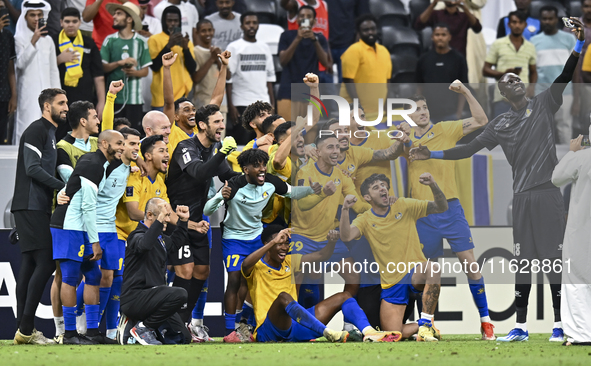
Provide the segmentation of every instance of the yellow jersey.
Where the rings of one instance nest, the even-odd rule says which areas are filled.
[[[416,199],[432,201],[434,198],[431,189],[427,186],[419,183],[419,179],[420,175],[426,172],[431,174],[448,200],[459,197],[456,180],[455,161],[451,160],[431,159],[427,160],[417,160],[408,164],[408,174],[409,196]],[[415,148],[420,144],[427,147],[432,151],[439,151],[449,149],[455,147],[457,142],[464,136],[463,131],[463,122],[460,120],[456,121],[441,122],[434,125],[419,138],[414,131],[410,134]]]
[[[416,227],[416,221],[420,218],[427,216],[427,208],[428,202],[409,198],[399,198],[394,205],[390,206],[387,213],[383,216],[375,214],[373,209],[366,211],[353,220],[352,226],[357,227],[361,233],[369,242],[376,261],[379,265],[382,288],[388,288],[396,284],[414,267],[414,263],[426,261]]]
[[[171,131],[169,137],[169,142],[167,145],[169,154],[172,158],[175,149],[179,142],[180,142],[194,136],[199,132],[197,126],[193,127],[193,131],[192,135],[189,135],[185,132],[179,127],[177,125],[177,121],[171,125]]]
[[[286,257],[279,268],[274,268],[270,266],[262,259],[257,262],[249,276],[244,275],[247,280],[248,288],[250,292],[256,320],[257,327],[254,334],[255,338],[258,327],[262,325],[266,318],[270,308],[281,292],[285,292],[291,295],[293,299],[297,301],[297,291],[295,277],[295,273],[300,271],[302,254],[291,254]]]
[[[242,170],[239,165],[237,159],[241,152],[253,148],[255,140],[251,140],[251,141],[247,143],[244,147],[242,151],[233,151],[232,153],[228,155],[226,159],[228,163],[229,163],[232,169],[236,172],[242,173]]]
[[[292,203],[292,221],[293,233],[301,235],[318,242],[325,241],[328,231],[337,227],[339,223],[337,215],[340,210],[341,204],[345,196],[349,195],[353,195],[357,196],[354,185],[351,179],[344,174],[338,166],[333,167],[329,174],[320,171],[316,162],[311,161],[299,170],[297,174],[295,183],[299,186],[310,186],[309,181],[310,177],[313,182],[317,182],[324,186],[330,181],[334,181],[336,188],[335,193],[329,196],[324,195],[324,191],[319,195],[314,194],[293,202]],[[354,211],[358,213],[365,211],[364,204],[368,206],[368,203],[357,197],[357,201],[353,207]],[[309,207],[313,208],[306,210],[301,210]]]
[[[384,174],[391,180],[389,194],[394,196],[391,167],[391,163],[390,159],[385,161],[380,161],[370,162],[359,166],[356,172],[354,182],[357,193],[361,197],[360,187],[363,182],[373,174]],[[375,129],[366,126],[366,130],[371,134],[358,145],[351,144],[351,146],[356,147],[370,148],[374,151],[388,148],[395,142],[387,136],[387,130],[381,130],[379,132],[373,132]]]
[[[127,240],[128,235],[136,228],[138,223],[130,219],[126,205],[127,202],[138,202],[138,209],[144,211],[148,200],[155,197],[161,198],[168,202],[169,200],[163,174],[157,174],[156,178],[153,182],[148,176],[142,177],[140,172],[135,172],[129,176],[125,192],[118,204],[116,214],[116,223],[118,238],[122,240]]]

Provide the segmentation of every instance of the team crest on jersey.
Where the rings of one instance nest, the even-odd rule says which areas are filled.
[[[161,190],[159,189],[158,188],[155,192],[156,196],[160,196],[161,194]]]
[[[335,185],[337,185],[337,186],[341,184],[341,180],[337,178],[337,179],[334,180]]]
[[[133,186],[127,186],[126,189],[126,195],[127,197],[131,197],[133,196],[134,188]]]
[[[285,272],[290,272],[290,268],[291,267],[287,266],[286,265]]]
[[[266,192],[264,192],[262,196],[263,198],[267,198],[268,197],[268,193]]]
[[[434,136],[434,132],[432,131],[426,136],[429,138],[433,138]]]
[[[354,172],[356,167],[354,164],[350,164],[347,169],[351,172]]]
[[[403,214],[400,212],[398,212],[395,216],[396,219],[399,220],[402,218]]]
[[[216,147],[214,150],[214,155],[217,154],[218,150]]]
[[[187,152],[188,148],[184,147],[186,148],[182,148],[182,153],[183,153]]]
[[[530,109],[526,109],[525,116],[526,118],[530,116],[532,112],[532,110]]]

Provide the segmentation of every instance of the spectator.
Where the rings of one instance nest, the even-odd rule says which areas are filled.
[[[536,85],[536,95],[549,87],[562,72],[565,64],[575,46],[576,38],[571,34],[559,30],[558,25],[561,21],[558,16],[558,11],[556,7],[552,6],[545,6],[540,9],[541,33],[531,38],[531,41],[536,48],[538,64],[538,82]],[[572,123],[571,108],[573,100],[572,92],[572,88],[569,84],[563,93],[563,104],[555,115],[556,127],[556,143],[565,144],[569,143],[572,136]]]
[[[363,14],[369,13],[369,1],[363,0],[326,0],[329,10],[328,14],[329,22],[329,32],[330,36],[329,41],[332,60],[337,64],[339,76],[339,83],[342,83],[342,71],[341,56],[356,40],[356,31],[352,25],[355,24],[355,19]]]
[[[113,129],[117,131],[120,131],[121,129],[126,127],[131,128],[131,124],[127,118],[123,117],[118,117],[120,118],[115,118],[113,122]]]
[[[153,35],[162,32],[161,20],[147,14],[148,6],[150,2],[149,0],[139,0],[140,16],[142,20],[142,30],[138,31],[140,35],[146,38],[149,38]],[[141,79],[141,87],[142,97],[144,101],[143,112],[147,112],[151,110],[152,95],[151,94],[151,85],[153,77],[151,69],[149,69],[146,77]]]
[[[123,4],[128,1],[130,1],[136,5],[138,4],[137,0],[87,0],[86,5],[82,14],[84,22],[91,22],[92,20],[94,26],[92,36],[100,51],[106,37],[111,34],[114,23],[113,15],[106,9],[106,5],[113,3],[114,4]]]
[[[43,89],[60,87],[59,73],[56,61],[54,43],[50,37],[46,37],[47,33],[45,27],[37,28],[38,19],[46,18],[50,10],[49,4],[42,0],[29,0],[23,3],[20,17],[17,23],[15,38],[16,56],[17,106],[17,111],[15,125],[14,144],[18,145],[20,137],[29,124],[40,117],[40,110],[31,107]]]
[[[0,144],[9,144],[7,133],[8,121],[9,115],[15,113],[17,106],[16,77],[15,78],[14,64],[16,56],[14,35],[6,28],[8,27],[10,14],[6,14],[0,18],[0,70],[8,70],[5,72],[0,73]],[[0,9],[6,9],[5,0],[0,0]]]
[[[87,22],[81,18],[81,23],[79,29],[82,33],[82,35],[91,38],[93,37],[93,21]],[[86,6],[87,0],[66,0],[67,7],[76,8],[82,15]]]
[[[239,145],[244,145],[255,137],[254,132],[245,131],[240,122],[240,117],[248,105],[259,100],[274,105],[273,84],[276,80],[272,54],[267,44],[256,39],[256,35],[259,27],[258,16],[253,12],[246,12],[241,15],[240,19],[243,38],[229,44],[227,49],[234,56],[230,59],[229,68],[231,76],[227,83],[226,88],[229,120],[233,123],[228,125],[227,136],[233,136]]]
[[[61,15],[63,11],[67,6],[66,1],[60,0],[46,0],[50,5],[52,7],[46,20],[47,26],[48,35],[53,38],[59,34],[62,30],[61,25]]]
[[[140,79],[148,75],[148,68],[152,63],[145,38],[133,33],[142,29],[139,7],[131,2],[127,2],[123,4],[107,4],[107,10],[113,14],[113,26],[118,32],[110,35],[105,38],[101,52],[104,70],[108,74],[107,79],[108,83],[119,80],[124,80],[123,90],[117,94],[119,98],[115,100],[115,117],[126,117],[132,124],[133,128],[140,130],[140,122],[143,116],[143,101],[140,88]]]
[[[318,33],[322,33],[327,40],[329,40],[329,23],[327,5],[324,0],[281,0],[281,6],[288,11],[288,30],[296,30],[300,27],[297,21],[297,12],[300,6],[307,5],[312,6],[316,12],[316,21],[312,29],[313,32]],[[329,61],[329,67],[325,68],[322,64],[319,64],[319,75],[321,83],[332,83],[332,66],[333,62],[331,52],[328,53]]]
[[[161,21],[165,9],[170,6],[175,6],[180,10],[181,18],[180,24],[182,35],[188,36],[191,42],[194,42],[195,27],[199,19],[199,15],[195,6],[191,3],[187,1],[177,0],[163,0],[154,7],[153,12],[155,18]]]
[[[39,93],[38,103],[43,115],[27,127],[19,144],[14,194],[11,208],[19,235],[19,244],[21,251],[21,264],[17,282],[17,330],[14,344],[46,344],[54,342],[45,338],[42,333],[35,330],[34,323],[36,311],[47,283],[56,268],[52,253],[52,238],[50,230],[50,221],[54,190],[61,190],[65,184],[55,177],[57,155],[55,133],[57,125],[66,123],[68,108],[65,92],[60,89],[45,89]],[[24,4],[20,17],[25,18],[30,11]],[[17,33],[22,31],[21,27],[23,19],[17,21]],[[35,104],[29,104],[29,108],[33,109]]]
[[[313,32],[312,29],[315,23],[316,14],[314,8],[306,5],[299,8],[298,13],[298,22],[300,26],[298,30],[290,30],[286,31],[281,35],[278,48],[280,62],[283,68],[277,99],[277,110],[278,114],[287,118],[291,116],[294,121],[296,116],[302,116],[306,115],[306,105],[302,102],[295,102],[293,110],[296,115],[292,116],[291,84],[294,83],[302,83],[304,76],[308,73],[318,74],[318,63],[328,67],[328,44],[326,39],[322,34]],[[310,23],[308,27],[303,27],[302,22]]]
[[[531,0],[514,0],[517,11],[520,11],[526,14],[526,26],[523,32],[523,36],[527,41],[532,37],[540,32],[540,21],[537,19],[531,17],[529,12]],[[501,18],[499,21],[497,29],[497,38],[501,38],[506,36],[511,30],[509,23],[511,14],[509,16]]]
[[[460,80],[464,84],[468,84],[467,65],[465,57],[458,51],[450,47],[450,43],[453,37],[447,24],[443,23],[435,24],[431,38],[434,46],[426,53],[421,56],[418,62],[416,71],[417,83],[429,83],[429,85],[422,87],[421,94],[425,96],[428,101],[432,101],[429,105],[431,117],[434,122],[457,120],[461,119],[464,105],[466,101],[462,94],[448,93],[448,85],[456,80]]]
[[[527,15],[521,11],[514,11],[509,14],[509,24],[511,32],[508,36],[498,39],[492,44],[487,55],[483,69],[483,76],[492,77],[498,80],[506,73],[512,73],[517,74],[524,83],[532,83],[528,89],[528,94],[533,95],[532,85],[537,82],[538,77],[536,67],[536,53],[535,46],[524,38],[523,33],[527,25]],[[509,103],[505,100],[496,87],[493,102],[493,118],[507,111],[510,107]],[[495,66],[494,71],[491,66]]]
[[[350,103],[354,99],[359,98],[360,104],[364,108],[367,120],[376,120],[378,113],[378,99],[387,97],[387,83],[391,77],[392,69],[390,54],[385,47],[377,43],[377,22],[374,16],[369,13],[358,18],[355,24],[360,40],[349,47],[341,56],[343,80],[344,84],[341,88],[341,95],[347,98]]]
[[[202,19],[197,25],[197,41],[194,50],[196,65],[196,71],[193,75],[193,82],[194,86],[192,102],[197,109],[205,105],[210,104],[211,96],[217,81],[220,65],[217,55],[222,53],[221,49],[212,45],[212,40],[215,33],[212,22],[208,19]]]
[[[80,13],[76,8],[66,8],[61,15],[61,23],[62,31],[53,38],[56,50],[61,85],[69,97],[68,104],[78,101],[90,101],[96,103],[96,109],[100,121],[105,104],[105,84],[103,67],[100,52],[92,38],[83,35],[79,29],[81,24]],[[69,124],[61,124],[56,131],[56,141],[61,140],[71,128]]]
[[[208,19],[212,22],[213,26],[216,31],[213,41],[213,45],[220,48],[223,52],[230,43],[241,38],[242,37],[242,33],[240,21],[240,13],[232,11],[232,8],[234,4],[234,0],[216,0],[216,5],[218,9],[218,12],[210,15],[205,18]]]
[[[207,16],[214,13],[218,11],[216,0],[197,0],[205,10],[204,14]],[[246,8],[245,0],[234,0],[234,5],[232,8],[232,10],[240,14],[247,11],[247,6]]]
[[[10,24],[6,28],[14,35],[15,33],[17,20],[20,18],[21,11],[23,0],[4,0],[4,4],[8,11]]]
[[[177,61],[170,67],[175,100],[182,97],[186,97],[192,88],[192,75],[196,69],[196,65],[193,50],[194,46],[187,35],[184,36],[180,33],[174,32],[175,28],[179,27],[181,19],[181,10],[175,6],[169,6],[162,12],[162,24],[163,32],[151,37],[148,42],[152,63],[151,67],[153,74],[153,80],[151,85],[152,99],[152,108],[162,110],[164,105],[163,90],[162,65],[162,56],[172,51],[179,55]]]
[[[472,29],[475,33],[479,33],[482,29],[480,22],[470,11],[467,5],[462,0],[450,1],[445,1],[445,9],[441,10],[433,10],[440,0],[434,0],[424,12],[417,18],[414,26],[418,31],[426,27],[424,26],[433,26],[439,23],[444,23],[448,25],[448,29],[451,35],[450,46],[461,53],[466,58],[466,50],[468,29]],[[463,11],[458,10],[459,5]]]

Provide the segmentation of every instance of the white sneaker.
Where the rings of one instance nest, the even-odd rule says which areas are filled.
[[[189,329],[191,333],[192,337],[192,342],[195,343],[212,342],[215,340],[209,336],[208,333],[209,329],[205,326],[196,326],[189,324]]]
[[[85,335],[87,331],[87,327],[86,316],[85,311],[84,313],[76,318],[76,324],[77,332],[81,335]]]

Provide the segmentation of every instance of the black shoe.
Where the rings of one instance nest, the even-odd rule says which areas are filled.
[[[101,333],[100,332],[96,335],[92,336],[86,335],[86,338],[96,343],[97,344],[118,344],[118,342],[105,336]]]
[[[94,345],[99,343],[95,341],[90,339],[85,336],[78,334],[74,335],[76,336],[68,337],[64,336],[63,341],[64,345],[68,344],[73,345]]]

